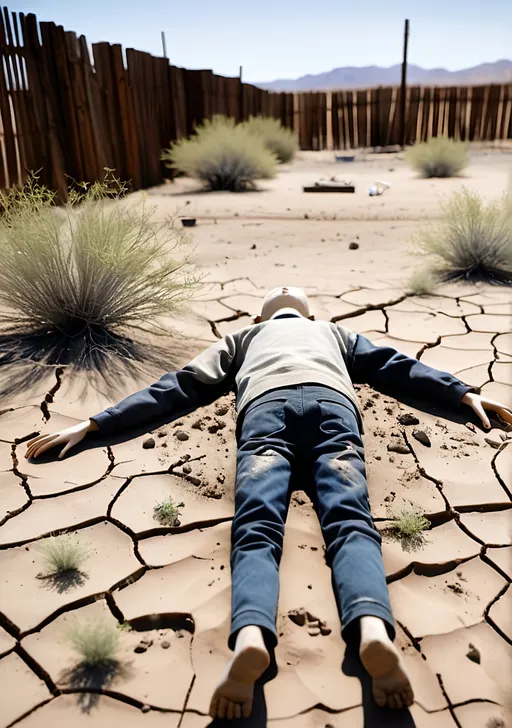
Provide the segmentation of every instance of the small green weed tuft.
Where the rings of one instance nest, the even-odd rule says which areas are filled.
[[[421,511],[412,507],[406,507],[394,515],[393,520],[394,522],[392,527],[399,537],[408,538],[413,538],[419,536],[424,530],[428,530],[431,524]]]
[[[236,192],[254,189],[257,180],[275,177],[277,158],[266,147],[263,139],[253,134],[242,124],[235,126],[234,120],[223,117],[214,117],[211,121],[207,121],[196,129],[195,135],[187,139],[182,139],[172,144],[170,148],[162,152],[161,158],[169,167],[203,182],[210,191],[225,190]]]
[[[243,123],[245,127],[250,133],[262,138],[267,149],[272,152],[276,156],[280,163],[286,163],[293,160],[298,149],[298,139],[295,133],[289,129],[285,128],[278,119],[271,117],[255,117],[251,116],[248,121]]]
[[[43,556],[46,567],[45,576],[64,574],[68,572],[79,572],[81,567],[88,557],[89,554],[87,549],[75,534],[65,534],[60,536],[48,538],[41,542],[40,551]]]
[[[457,176],[466,167],[469,161],[468,147],[467,143],[440,136],[432,138],[425,142],[416,144],[408,149],[406,153],[406,158],[415,171],[425,178],[444,178]]]
[[[75,623],[66,631],[66,637],[80,657],[80,665],[90,668],[115,664],[119,648],[119,630],[113,623],[106,621],[97,621],[86,623]]]
[[[181,513],[178,509],[186,506],[183,502],[176,504],[173,501],[172,497],[168,497],[166,500],[158,504],[154,507],[153,516],[159,523],[165,526],[175,527],[180,525],[180,519]]]
[[[438,222],[434,222],[420,230],[415,239],[417,252],[427,258],[427,263],[432,274],[440,280],[464,280],[472,282],[480,281],[512,285],[512,194],[506,195],[500,200],[486,204],[476,192],[463,188],[461,192],[455,193],[444,206],[442,219]]]

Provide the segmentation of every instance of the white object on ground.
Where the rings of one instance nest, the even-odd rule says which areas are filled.
[[[390,188],[391,185],[389,183],[382,181],[377,181],[369,187],[369,196],[375,196],[382,195],[385,190]]]

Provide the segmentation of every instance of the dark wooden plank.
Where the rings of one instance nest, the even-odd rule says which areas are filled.
[[[14,115],[16,136],[15,140],[19,162],[17,182],[21,182],[25,177],[25,172],[27,168],[27,157],[25,149],[27,138],[26,130],[28,123],[25,107],[25,99],[23,94],[20,74],[17,59],[17,49],[15,45],[8,8],[3,7],[3,19],[0,12],[0,45],[6,49],[5,67],[8,75],[11,102]]]
[[[3,174],[0,182],[2,187],[18,183],[18,167],[15,138],[15,130],[11,113],[11,109],[9,95],[9,88],[13,88],[12,76],[8,60],[8,51],[5,33],[0,38],[0,114],[1,112],[5,149],[5,169],[2,170]],[[7,68],[7,74],[4,72]]]
[[[137,133],[136,118],[135,120],[133,91],[130,81],[128,72],[124,66],[121,45],[115,45],[110,48],[111,61],[117,89],[117,96],[119,108],[120,134],[122,136],[124,165],[123,170],[125,180],[130,182],[133,189],[139,189],[142,183],[140,170],[139,143],[138,137],[143,130]]]

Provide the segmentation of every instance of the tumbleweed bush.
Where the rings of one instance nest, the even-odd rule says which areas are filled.
[[[278,157],[279,162],[284,163],[292,161],[298,149],[298,140],[296,134],[289,129],[283,127],[278,119],[271,117],[250,117],[248,121],[244,123],[245,127],[253,134],[262,138],[267,148]]]
[[[39,549],[43,557],[45,565],[45,575],[51,575],[60,574],[72,571],[79,571],[80,568],[87,559],[89,554],[88,550],[80,540],[76,534],[65,534],[59,536],[46,538],[42,541]]]
[[[66,637],[80,657],[80,663],[86,667],[93,667],[104,666],[115,662],[119,647],[119,630],[115,625],[105,621],[96,621],[85,623],[74,623],[66,631]]]
[[[410,277],[408,283],[409,290],[416,295],[423,296],[432,294],[437,284],[436,277],[427,269],[421,268],[414,271]]]
[[[161,316],[175,313],[195,289],[199,279],[189,254],[185,250],[186,236],[173,220],[154,222],[154,209],[148,205],[144,195],[138,205],[130,198],[123,199],[126,187],[109,172],[104,181],[71,188],[67,204],[56,208],[53,193],[38,183],[37,175],[31,175],[24,187],[4,192],[0,198],[0,320],[3,349],[11,362],[19,343],[19,357],[53,364],[72,363],[87,369],[99,353],[112,351],[128,358],[138,356],[130,346],[130,337],[154,322]]]
[[[441,280],[487,281],[493,283],[512,284],[512,197],[510,193],[499,200],[486,204],[476,192],[464,188],[461,192],[455,193],[444,206],[442,219],[438,222],[433,222],[419,231],[415,238],[417,252],[426,256],[431,272]]]
[[[406,153],[406,158],[415,171],[425,178],[443,178],[456,176],[466,167],[469,161],[468,147],[466,143],[440,136],[431,138],[426,142],[416,144],[408,149]]]
[[[233,120],[216,117],[197,128],[193,136],[187,139],[182,139],[172,144],[170,148],[162,152],[162,158],[168,166],[204,183],[208,190],[225,190],[237,192],[255,188],[257,180],[275,177],[277,161],[276,156],[266,148],[264,141],[261,137],[253,134],[243,125],[235,125]]]

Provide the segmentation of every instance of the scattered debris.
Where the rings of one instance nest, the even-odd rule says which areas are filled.
[[[382,181],[377,181],[369,187],[369,196],[379,196],[383,194],[386,190],[390,188],[391,185],[389,183]]]
[[[304,626],[306,622],[306,612],[304,608],[294,609],[290,611],[287,615],[292,622],[299,626]]]
[[[413,437],[418,441],[427,447],[431,447],[431,441],[429,437],[425,431],[416,429],[412,432]]]
[[[255,245],[257,244],[253,244],[250,249],[253,250],[255,250],[257,246]]]
[[[143,449],[151,449],[155,448],[156,442],[155,444],[155,439],[152,437],[150,437],[143,441],[142,445]]]
[[[454,584],[447,584],[447,588],[451,590],[454,593],[459,595],[465,593],[464,590],[459,583],[455,582]]]
[[[355,242],[351,242],[349,245],[349,250],[356,250],[359,248],[359,244]]]
[[[501,446],[501,442],[486,437],[485,439],[484,437],[485,442],[493,448],[495,449],[499,449]]]
[[[387,446],[387,450],[391,452],[395,452],[401,454],[411,454],[410,448],[402,442],[389,442]]]
[[[334,176],[328,180],[324,179],[320,179],[313,185],[303,187],[303,192],[330,192],[353,193],[355,192],[355,187],[352,181],[339,180]]]
[[[405,413],[398,415],[397,419],[400,424],[406,426],[414,425],[418,425],[420,421],[414,414],[410,413]]]
[[[170,643],[167,641],[165,640],[161,642],[161,645],[162,649],[168,649],[170,647]]]
[[[199,486],[201,485],[201,481],[199,478],[189,475],[187,477],[187,481],[191,483],[191,484],[195,486]]]
[[[465,426],[473,432],[476,433],[476,427],[473,423],[469,422],[467,422],[466,421]]]
[[[176,438],[180,441],[186,441],[190,438],[189,434],[182,430],[177,430],[174,434]]]
[[[218,405],[215,409],[215,415],[218,416],[223,416],[227,414],[230,408],[226,405]]]
[[[182,469],[183,473],[187,474],[187,475],[191,473],[192,472],[192,468],[189,464],[185,464]]]
[[[481,664],[481,657],[480,652],[473,644],[469,643],[469,647],[468,651],[466,655],[469,659],[477,664]]]

